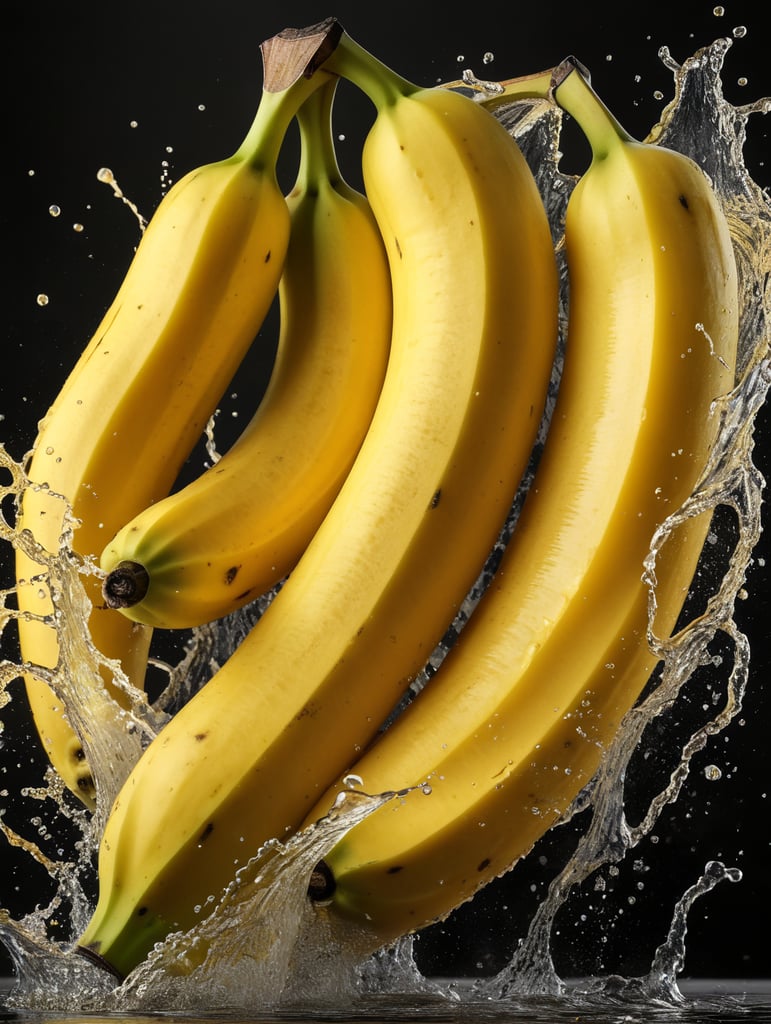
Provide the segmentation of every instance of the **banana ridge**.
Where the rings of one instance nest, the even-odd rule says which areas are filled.
[[[648,644],[648,588],[642,574],[654,531],[692,494],[707,464],[719,426],[712,402],[733,387],[738,333],[738,291],[732,243],[721,210],[702,171],[685,156],[631,140],[572,63],[555,77],[554,100],[577,119],[593,148],[593,161],[569,199],[565,231],[571,305],[563,376],[540,464],[496,576],[432,680],[394,722],[325,794],[305,820],[308,826],[330,810],[348,775],[358,776],[368,791],[402,793],[352,829],[327,857],[316,894],[320,911],[343,936],[354,927],[358,943],[373,949],[442,918],[526,854],[590,781],[625,712],[634,704],[658,663]],[[654,632],[663,638],[675,629],[710,524],[709,511],[679,526],[658,554]]]
[[[101,554],[101,567],[107,574],[103,588],[107,602],[132,620],[157,627],[180,628],[199,625],[229,613],[273,587],[290,572],[332,503],[351,465],[371,419],[385,373],[391,332],[391,282],[382,240],[367,200],[342,179],[332,138],[331,113],[338,79],[332,79],[300,107],[301,162],[296,183],[287,200],[291,211],[290,241],[279,286],[281,325],[275,365],[265,394],[242,435],[220,460],[184,488],[153,504],[124,526]]]
[[[42,422],[26,469],[29,481],[21,500],[20,525],[34,540],[17,551],[16,568],[20,642],[28,701],[44,750],[65,784],[93,810],[97,795],[88,756],[88,725],[76,734],[61,701],[45,680],[60,658],[53,597],[46,574],[47,557],[58,552],[69,515],[77,523],[71,547],[82,558],[97,560],[106,540],[127,519],[168,492],[257,331],[275,295],[288,241],[290,215],[274,175],[279,142],[302,99],[322,82],[321,75],[263,103],[241,146],[230,158],[192,170],[164,196],[145,230],[117,294]],[[83,579],[92,608],[88,626],[93,644],[104,660],[100,674],[118,709],[128,703],[127,692],[112,663],[117,662],[131,687],[142,689],[151,633],[104,606],[96,571]],[[86,723],[90,712],[86,692],[98,683],[72,666],[83,701],[78,713]]]
[[[370,739],[453,618],[496,538],[527,463],[543,409],[556,344],[557,272],[548,220],[533,177],[514,142],[489,113],[464,97],[419,89],[396,76],[345,36],[325,66],[368,91],[377,113],[362,154],[365,186],[389,256],[394,301],[391,349],[381,395],[359,453],[329,513],[265,614],[227,662],[174,718],[141,757],[114,805],[100,849],[100,900],[78,946],[125,974],[171,929],[193,924],[195,906],[229,882],[235,869],[269,839],[296,829],[320,792]]]

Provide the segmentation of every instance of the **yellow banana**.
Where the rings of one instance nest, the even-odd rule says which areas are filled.
[[[383,242],[366,199],[342,181],[335,154],[330,117],[337,79],[333,79],[300,109],[301,161],[297,182],[288,200],[293,218],[289,246],[280,286],[281,328],[275,367],[267,390],[253,418],[233,447],[214,465],[186,487],[149,507],[124,526],[102,554],[101,566],[107,573],[103,589],[107,602],[135,621],[166,628],[195,626],[223,616],[270,589],[291,570],[329,508],[352,463],[370,421],[382,385],[391,335],[391,284]]]
[[[46,554],[59,551],[68,503],[78,524],[72,543],[79,556],[97,558],[109,537],[138,511],[167,494],[260,326],[276,292],[289,236],[289,212],[274,173],[281,140],[300,103],[322,79],[300,79],[289,91],[264,92],[258,113],[243,143],[232,157],[191,171],[168,192],[148,224],[117,295],[39,427],[21,507],[21,527],[31,534],[40,551],[19,549],[16,565],[20,640],[28,697],[45,752],[66,784],[92,808],[95,801],[94,783],[84,749],[88,738],[77,735],[65,719],[62,705],[35,667],[55,668],[59,657],[59,642],[52,617],[54,609],[45,569]],[[104,606],[95,573],[85,580],[93,608],[88,627],[96,649],[106,658],[118,661],[131,684],[142,687],[151,633]],[[105,681],[119,701],[123,698],[106,667]]]
[[[548,220],[532,174],[515,143],[491,114],[470,99],[445,90],[421,90],[385,68],[345,35],[324,66],[351,79],[369,93],[377,112],[362,153],[364,184],[386,245],[393,284],[393,327],[388,368],[372,423],[338,497],[286,583],[232,656],[150,744],[117,797],[104,832],[99,857],[99,901],[78,947],[124,975],[170,930],[193,925],[208,895],[220,893],[236,871],[268,838],[285,836],[299,825],[324,788],[370,739],[448,627],[499,534],[531,451],[545,402],[557,335],[557,270]]]
[[[721,209],[701,168],[680,154],[630,139],[571,61],[555,74],[554,99],[581,125],[593,150],[591,165],[575,187],[566,210],[565,239],[569,286],[569,317],[564,370],[550,427],[531,489],[497,573],[437,673],[404,712],[346,772],[360,777],[367,792],[396,791],[427,783],[432,793],[413,790],[387,803],[350,831],[327,858],[315,892],[332,924],[344,930],[352,922],[365,952],[444,917],[492,878],[506,872],[564,812],[595,770],[622,717],[642,692],[657,662],[648,645],[648,590],[643,566],[656,528],[690,496],[705,469],[720,425],[711,403],[733,387],[738,329],[738,285],[732,245]],[[676,529],[658,558],[656,634],[667,638],[674,628],[695,571],[711,516],[705,512]],[[306,818],[309,824],[327,812],[344,785],[339,779]],[[548,93],[550,75],[539,84]]]

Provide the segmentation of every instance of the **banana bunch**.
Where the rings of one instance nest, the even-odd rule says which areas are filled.
[[[40,426],[27,469],[30,483],[22,497],[19,524],[27,541],[18,548],[16,565],[20,644],[29,704],[45,751],[67,786],[92,808],[96,793],[86,752],[89,737],[78,734],[64,717],[61,701],[45,680],[61,656],[47,566],[62,546],[69,511],[77,524],[72,544],[79,557],[97,560],[108,539],[137,513],[167,495],[263,321],[277,290],[289,240],[290,214],[274,173],[282,139],[302,101],[330,76],[322,72],[277,91],[264,90],[257,115],[241,146],[230,158],[194,169],[172,187],[151,218],[116,296]],[[104,682],[121,704],[126,699],[110,664],[115,661],[133,687],[143,687],[151,632],[106,607],[95,572],[85,580],[93,608],[88,625],[92,642],[105,660]]]
[[[341,484],[268,608],[236,650],[145,750],[113,805],[99,849],[99,902],[76,948],[121,978],[171,931],[190,928],[262,844],[312,825],[333,808],[352,775],[371,793],[398,793],[348,832],[314,873],[308,895],[333,928],[373,950],[443,917],[516,862],[563,813],[595,773],[610,738],[657,668],[648,631],[665,638],[676,628],[711,520],[706,511],[676,529],[658,555],[653,621],[644,566],[656,528],[687,501],[706,469],[720,427],[713,403],[734,385],[738,331],[738,285],[732,245],[721,209],[702,170],[680,154],[632,139],[594,92],[583,69],[572,58],[550,72],[510,82],[490,104],[540,96],[572,116],[586,135],[593,159],[569,198],[564,237],[569,289],[567,344],[557,400],[532,484],[494,577],[434,677],[391,722],[391,714],[453,620],[498,539],[528,462],[544,408],[557,337],[558,282],[554,248],[543,202],[522,153],[486,106],[453,89],[420,89],[367,53],[332,20],[310,30],[287,30],[261,46],[266,67],[323,29],[329,45],[311,73],[347,77],[371,98],[376,114],[361,155],[365,191],[385,248],[393,300],[388,356],[368,422]],[[199,600],[192,564],[207,546],[193,537],[174,584],[159,595],[167,622]],[[103,557],[145,566],[149,590],[122,617],[139,614],[165,561],[118,543]],[[196,494],[214,536],[228,520],[228,498],[212,483]],[[235,503],[255,525],[265,513],[240,495]],[[140,538],[156,530],[151,511],[137,516]],[[167,520],[181,545],[188,542],[177,511]],[[232,526],[240,545],[250,530]],[[223,540],[207,541],[220,558]]]
[[[293,833],[339,774],[371,740],[449,626],[495,543],[525,471],[544,409],[557,340],[558,278],[550,226],[534,177],[517,145],[492,114],[469,98],[446,89],[424,89],[407,82],[342,33],[321,70],[348,78],[371,98],[376,114],[361,155],[365,190],[384,243],[394,299],[388,361],[371,421],[341,488],[290,574],[248,636],[146,749],[115,800],[99,850],[99,900],[77,946],[122,977],[142,960],[155,942],[200,920],[201,908],[266,841]],[[295,47],[303,33],[287,32],[262,45],[268,69],[283,40]]]
[[[701,169],[683,155],[629,138],[571,59],[551,74],[515,82],[495,101],[548,94],[579,123],[592,149],[592,162],[569,198],[564,234],[570,293],[566,353],[558,397],[535,477],[496,575],[436,675],[396,721],[345,773],[358,775],[369,792],[405,791],[358,825],[332,850],[310,891],[333,921],[353,920],[361,943],[375,948],[445,916],[492,878],[506,872],[564,812],[593,775],[622,717],[637,699],[657,665],[648,643],[648,588],[642,572],[655,529],[690,496],[706,468],[720,422],[712,403],[733,388],[738,334],[738,292],[733,250],[724,216]],[[667,639],[675,628],[711,521],[705,511],[675,530],[657,556],[654,634]],[[305,818],[308,825],[327,812],[345,785],[339,778]]]
[[[276,360],[268,388],[247,428],[220,460],[185,487],[144,510],[123,527],[101,555],[106,604],[122,609],[130,619],[156,627],[177,628],[196,626],[224,616],[273,587],[290,572],[322,520],[348,472],[370,422],[383,381],[391,335],[391,286],[384,246],[367,200],[342,180],[336,158],[330,121],[337,78],[331,78],[298,111],[302,158],[296,183],[288,198],[292,221],[289,246],[279,286],[281,325]]]

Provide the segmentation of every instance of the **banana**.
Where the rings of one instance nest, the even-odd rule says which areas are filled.
[[[19,547],[16,565],[20,641],[28,699],[45,752],[68,787],[90,807],[95,807],[95,786],[84,749],[89,743],[66,722],[61,701],[46,684],[46,671],[58,666],[60,650],[45,562],[59,551],[69,506],[78,525],[71,543],[78,556],[97,559],[108,538],[138,511],[167,494],[261,324],[275,296],[289,237],[289,212],[274,172],[282,137],[302,101],[325,77],[318,75],[277,93],[265,89],[254,121],[240,148],[230,158],[191,170],[164,196],[147,227],[115,298],[40,425],[27,470],[30,482],[22,497],[20,527],[27,532],[27,543]],[[151,632],[105,607],[95,572],[84,581],[93,607],[88,626],[95,647],[106,658],[117,661],[132,685],[142,687]],[[120,703],[125,700],[107,663],[103,679]]]
[[[333,79],[300,109],[301,162],[297,182],[288,199],[292,216],[289,248],[279,288],[281,323],[276,362],[267,391],[246,430],[220,460],[182,490],[154,504],[125,525],[102,554],[101,567],[107,574],[103,587],[106,602],[135,621],[166,628],[192,627],[221,617],[275,586],[291,570],[328,510],[351,465],[371,419],[384,376],[391,334],[391,282],[382,239],[366,199],[342,180],[336,158],[330,120],[337,79]]]
[[[320,794],[377,730],[454,617],[497,537],[530,456],[544,406],[556,344],[558,296],[557,268],[549,224],[534,178],[516,144],[490,113],[466,97],[443,90],[422,89],[402,79],[344,34],[323,67],[350,79],[370,96],[377,112],[361,153],[365,188],[384,240],[392,278],[393,326],[385,379],[369,430],[334,504],[286,582],[238,649],[146,748],[112,807],[99,852],[99,898],[91,920],[76,945],[82,953],[124,976],[171,930],[190,927],[206,912],[208,894],[217,895],[264,842],[295,830]]]
[[[623,715],[637,699],[658,663],[648,644],[648,585],[643,581],[644,563],[656,528],[690,496],[707,466],[720,423],[712,402],[733,387],[738,333],[738,283],[731,240],[721,209],[701,168],[680,154],[630,139],[571,59],[555,71],[553,98],[584,129],[593,159],[568,200],[564,233],[569,289],[566,355],[556,405],[531,489],[492,582],[433,678],[409,706],[346,773],[360,777],[367,792],[404,791],[353,828],[325,859],[310,890],[330,924],[344,936],[352,926],[365,953],[444,917],[491,879],[507,871],[560,816],[592,777]],[[705,511],[674,531],[657,558],[655,635],[669,638],[688,592],[711,518]],[[326,814],[345,786],[341,777],[310,811],[306,826]],[[536,94],[533,78],[509,89],[508,99]],[[551,75],[539,81],[548,96]]]

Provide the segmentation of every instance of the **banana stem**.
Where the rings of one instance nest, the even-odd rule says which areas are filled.
[[[318,24],[302,29],[286,29],[262,43],[260,47],[264,67],[263,90],[256,115],[245,138],[231,159],[246,162],[256,169],[275,167],[281,146],[289,126],[303,104],[314,92],[334,77],[323,67],[339,45],[343,31],[337,19],[330,18]]]
[[[297,118],[300,136],[300,158],[297,177],[294,187],[294,192],[301,191],[307,193],[317,190],[322,183],[328,182],[334,186],[343,179],[338,164],[331,127],[332,110],[338,82],[338,78],[330,78],[308,98],[298,111]]]
[[[477,83],[464,80],[450,84],[449,88],[476,88],[481,90],[480,97],[477,101],[489,110],[493,110],[500,106],[527,99],[550,99],[554,75],[557,68],[550,68],[544,71],[499,82],[487,83]]]
[[[273,168],[276,164],[288,127],[305,101],[332,76],[317,71],[309,77],[300,77],[281,92],[272,92],[264,88],[255,118],[245,138],[231,159],[235,162],[242,161],[249,164],[256,170]]]
[[[480,90],[481,96],[477,101],[490,110],[525,99],[548,99],[574,118],[584,132],[596,159],[603,159],[615,144],[634,141],[593,89],[591,85],[589,71],[574,57],[570,56],[552,69],[495,83],[477,83],[464,80],[450,83],[449,88],[475,88]]]
[[[573,57],[569,57],[555,69],[551,91],[553,99],[560,107],[574,118],[587,138],[595,161],[605,159],[611,150],[621,142],[625,143],[635,141],[613,115],[591,86],[588,73]]]
[[[419,91],[421,87],[404,78],[365,49],[347,34],[343,33],[337,46],[324,62],[325,69],[349,80],[359,87],[370,99],[378,110],[394,104],[400,99]]]

